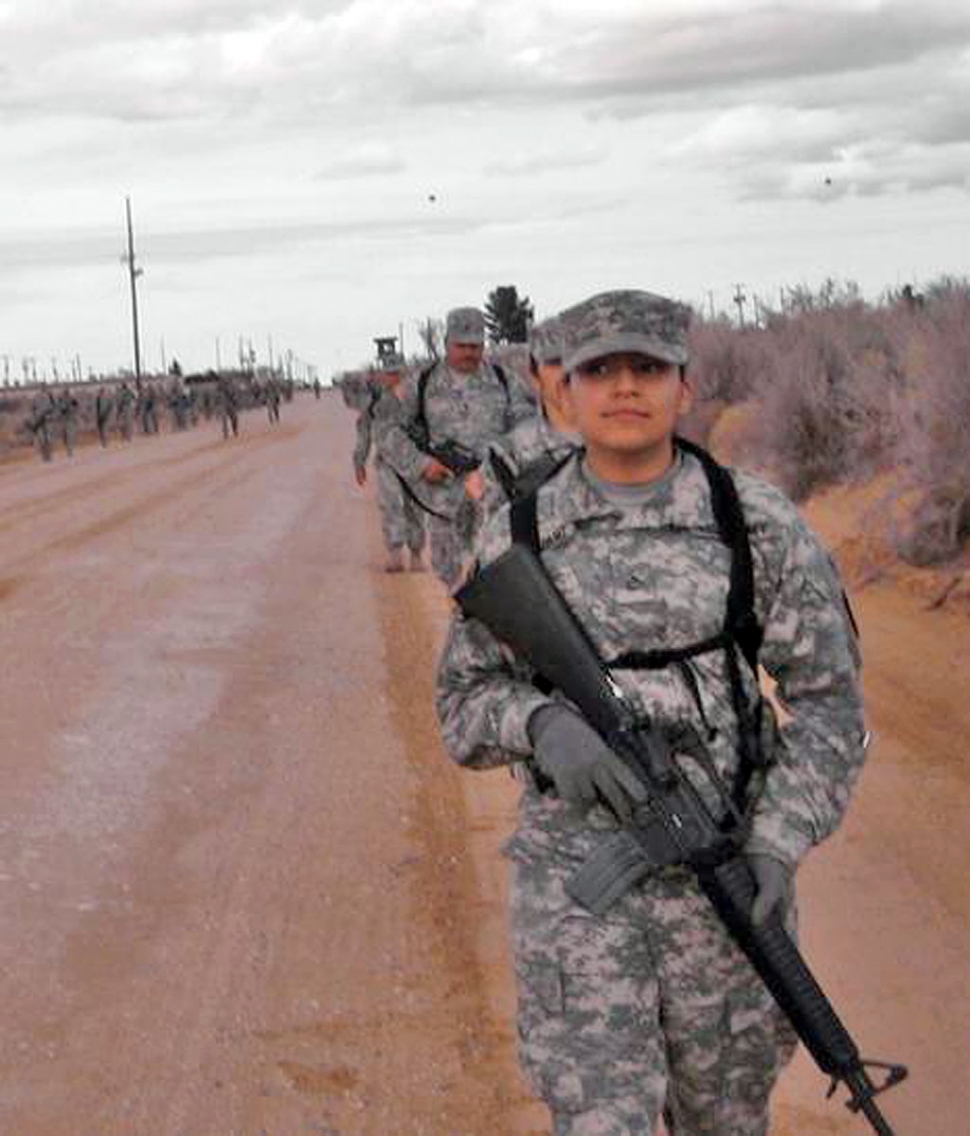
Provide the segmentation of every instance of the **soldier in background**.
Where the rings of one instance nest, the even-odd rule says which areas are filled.
[[[141,424],[142,433],[146,435],[157,434],[159,429],[157,406],[157,393],[152,383],[146,383],[141,392],[138,408]]]
[[[30,415],[25,426],[33,436],[35,444],[44,462],[50,462],[53,458],[53,446],[52,433],[57,413],[56,401],[52,392],[44,392],[38,391],[32,400]]]
[[[564,375],[562,364],[562,338],[558,319],[550,318],[535,326],[530,333],[529,358],[529,373],[538,404],[538,413],[522,421],[507,435],[492,442],[482,468],[485,481],[484,506],[487,512],[544,480],[581,442],[573,429],[563,402]]]
[[[425,531],[422,511],[395,470],[382,457],[382,443],[389,429],[401,416],[401,405],[396,393],[400,386],[405,361],[401,355],[387,355],[382,361],[382,370],[370,378],[371,394],[357,418],[357,440],[353,456],[355,478],[358,485],[363,486],[367,478],[367,461],[373,445],[375,453],[374,466],[377,477],[377,492],[383,538],[387,555],[386,572],[401,572],[404,567],[404,548],[410,553],[408,566],[411,571],[423,571],[422,554],[425,541]]]
[[[315,378],[313,384],[314,395],[316,400],[320,400],[322,390],[322,386],[321,382],[319,378]]]
[[[484,486],[478,469],[490,443],[536,412],[521,384],[484,360],[484,316],[477,308],[458,308],[449,312],[446,323],[445,357],[402,386],[402,416],[388,426],[382,452],[384,458],[408,484],[414,496],[425,503],[433,570],[450,590],[459,582],[468,556]]]
[[[73,450],[79,402],[69,387],[65,387],[58,396],[56,404],[57,423],[65,448],[66,453],[69,457],[73,455]]]
[[[238,436],[238,399],[236,387],[230,376],[221,373],[218,379],[216,399],[220,414],[223,438],[228,439],[231,433],[233,437]]]
[[[133,434],[133,423],[137,398],[127,381],[123,381],[118,388],[115,395],[115,414],[118,431],[123,441],[130,442]]]
[[[106,387],[100,386],[97,392],[95,400],[95,418],[101,448],[106,448],[107,442],[107,428],[113,408],[114,402]]]
[[[267,409],[269,424],[277,424],[280,420],[280,405],[281,397],[280,382],[271,374],[267,379],[264,388],[264,397]]]
[[[184,431],[188,427],[190,406],[188,397],[180,374],[174,373],[171,378],[166,393],[166,398],[173,429],[177,431]]]
[[[772,676],[792,719],[775,732],[752,727],[769,721],[754,668],[726,629],[731,554],[718,535],[711,480],[700,457],[676,441],[676,425],[690,407],[693,388],[686,377],[688,309],[648,292],[612,292],[593,297],[562,314],[567,410],[585,445],[535,490],[536,539],[543,565],[600,655],[610,663],[631,707],[699,760],[699,750],[747,805],[745,854],[757,889],[750,917],[759,925],[775,911],[793,925],[794,872],[809,850],[838,827],[864,759],[864,730],[855,639],[835,567],[792,503],[773,487],[753,476],[733,473],[753,562],[753,613],[762,636],[757,660]],[[645,797],[642,784],[588,723],[475,620],[454,615],[439,668],[436,702],[446,745],[456,762],[474,769],[513,763],[524,781],[518,830],[505,849],[513,862],[512,933],[518,987],[520,1055],[524,1068],[551,1111],[555,1136],[648,1136],[664,1113],[673,1136],[766,1136],[769,1095],[796,1042],[792,1027],[683,864],[653,869],[599,916],[570,898],[567,882]],[[477,549],[480,564],[492,564],[511,544],[510,508],[490,514]]]

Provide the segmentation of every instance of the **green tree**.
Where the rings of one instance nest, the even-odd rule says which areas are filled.
[[[484,311],[486,327],[489,339],[493,344],[522,343],[526,342],[534,316],[533,306],[527,297],[520,298],[515,285],[503,285],[495,288],[487,297]]]

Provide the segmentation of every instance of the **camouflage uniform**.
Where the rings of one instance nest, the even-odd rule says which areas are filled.
[[[431,444],[456,442],[483,459],[489,442],[506,434],[518,422],[536,412],[520,383],[509,377],[508,393],[492,366],[485,362],[474,374],[457,373],[443,361],[436,364],[427,381],[424,404]],[[434,485],[419,476],[430,459],[408,434],[418,415],[418,379],[416,375],[402,383],[402,415],[388,426],[381,450],[383,458],[409,483],[415,493],[436,515],[426,514],[433,569],[449,589],[458,583],[470,549],[470,538],[475,526],[468,516],[473,512],[460,475]],[[449,334],[454,334],[462,319],[472,312],[481,320],[481,315],[475,309],[457,309],[449,314]]]
[[[51,428],[57,413],[57,404],[54,396],[51,392],[43,393],[39,392],[32,401],[30,414],[26,426],[31,433],[44,461],[49,463],[53,458],[53,449]]]
[[[57,412],[61,435],[67,456],[72,456],[75,437],[76,419],[79,408],[79,402],[69,389],[62,391],[57,401]]]
[[[581,442],[577,435],[556,430],[544,415],[540,413],[520,422],[504,437],[491,443],[487,458],[482,467],[485,478],[484,509],[487,514],[507,501],[508,496],[496,468],[496,463],[501,463],[511,476],[517,477],[530,467],[538,468],[537,463],[551,467],[577,449]]]
[[[109,392],[102,386],[97,393],[95,401],[95,419],[101,447],[107,447],[107,428],[114,406],[114,400]]]
[[[132,437],[133,423],[136,401],[136,396],[127,383],[123,382],[116,392],[116,420],[121,437],[126,441],[130,441]]]
[[[454,615],[437,674],[437,706],[446,745],[456,762],[474,769],[516,763],[525,783],[517,831],[505,849],[513,862],[512,923],[519,1002],[520,1057],[537,1091],[551,1108],[556,1136],[651,1136],[664,1109],[674,1136],[766,1136],[769,1092],[795,1044],[794,1033],[685,868],[656,870],[599,918],[573,903],[562,886],[615,823],[600,806],[585,813],[537,789],[531,771],[530,715],[557,698],[538,691],[529,673],[482,625]],[[830,559],[785,497],[760,479],[736,473],[754,559],[756,615],[765,632],[759,660],[779,682],[779,693],[795,717],[776,736],[771,767],[755,785],[748,851],[768,854],[792,868],[839,823],[863,760],[863,727],[855,650],[838,579]],[[722,629],[731,553],[718,536],[706,475],[695,457],[680,452],[668,474],[625,502],[587,472],[582,454],[575,455],[538,491],[537,518],[545,567],[606,661],[635,649],[676,648],[705,639]],[[693,682],[679,669],[614,672],[630,703],[662,726],[690,725],[709,740],[709,753],[720,775],[732,783],[738,768],[738,733],[724,653],[717,652],[692,659]],[[510,544],[509,511],[505,506],[487,518],[477,551],[481,563],[493,562]],[[757,680],[744,668],[745,696],[753,706],[758,699]]]
[[[359,413],[356,426],[357,440],[353,456],[354,471],[360,476],[365,469],[373,442],[375,451],[374,466],[377,478],[377,491],[383,539],[388,552],[400,551],[405,545],[417,557],[422,552],[425,540],[423,515],[418,505],[406,494],[396,473],[382,456],[381,441],[387,428],[399,415],[399,402],[392,392],[379,386],[374,386],[369,405]]]
[[[157,406],[157,393],[152,383],[147,383],[142,390],[138,402],[138,411],[141,423],[142,433],[146,435],[158,433],[159,429]]]
[[[223,438],[228,439],[231,433],[232,437],[238,436],[238,394],[234,381],[228,375],[219,375],[216,394],[220,413]]]

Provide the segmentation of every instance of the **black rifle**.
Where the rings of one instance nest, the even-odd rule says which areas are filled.
[[[407,433],[418,449],[429,456],[433,457],[457,476],[464,476],[472,472],[480,466],[481,460],[477,454],[460,443],[450,440],[435,444],[431,443],[427,428],[422,429],[420,423],[411,423],[407,429]]]
[[[648,801],[638,808],[633,825],[621,831],[627,857],[614,845],[606,859],[605,894],[596,896],[595,872],[581,871],[580,889],[601,908],[659,864],[682,863],[695,871],[700,887],[785,1014],[820,1069],[831,1078],[830,1097],[841,1081],[849,1091],[848,1108],[865,1116],[879,1136],[895,1136],[874,1097],[908,1075],[905,1066],[863,1060],[857,1047],[785,929],[778,910],[756,927],[750,915],[757,885],[740,848],[739,819],[712,765],[696,752],[686,756],[698,764],[700,778],[708,783],[720,805],[713,810],[680,766],[686,754],[661,730],[634,712],[588,636],[531,550],[516,542],[502,557],[480,571],[455,594],[463,613],[482,622],[545,680],[570,700],[611,749],[637,773],[648,792]],[[870,1068],[885,1073],[879,1085],[870,1076]]]

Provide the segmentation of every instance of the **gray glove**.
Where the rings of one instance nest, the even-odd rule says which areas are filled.
[[[606,803],[622,823],[632,823],[635,805],[646,800],[647,791],[638,778],[583,719],[566,707],[556,705],[542,707],[532,714],[528,726],[537,765],[554,782],[558,797],[572,804],[587,809],[598,803]]]
[[[781,861],[770,855],[762,853],[749,853],[746,858],[753,874],[757,889],[751,911],[751,918],[755,926],[761,926],[776,908],[781,918],[785,915],[793,899],[793,874],[790,868]]]

